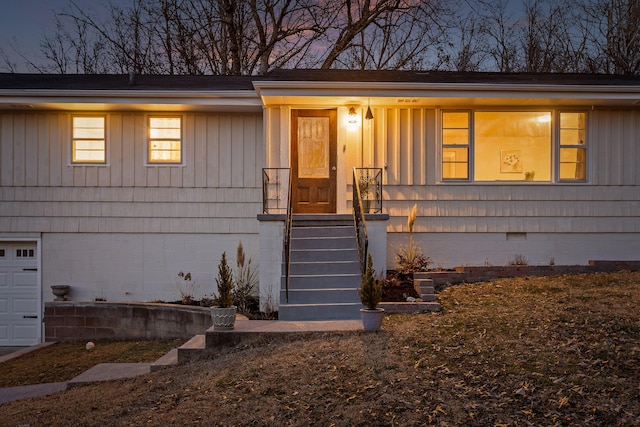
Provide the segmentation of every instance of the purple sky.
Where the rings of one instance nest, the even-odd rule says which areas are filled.
[[[69,0],[4,0],[0,12],[0,46],[11,59],[19,65],[22,64],[22,60],[15,55],[11,45],[16,45],[27,57],[36,59],[39,54],[39,44],[44,34],[53,33],[55,28],[54,23],[55,12],[61,12],[69,6]],[[77,4],[95,10],[103,9],[106,0],[75,0]],[[0,72],[7,72],[4,62],[0,62]],[[29,72],[26,67],[18,67],[18,72]],[[125,4],[132,0],[121,0]]]
[[[0,9],[0,47],[16,66],[16,72],[33,72],[14,51],[13,46],[17,47],[26,57],[37,63],[44,62],[37,60],[40,55],[39,44],[45,34],[53,34],[55,30],[55,14],[69,8],[69,0],[3,0]],[[90,11],[97,12],[105,9],[105,5],[109,3],[118,3],[124,5],[132,4],[133,0],[74,0],[76,4],[80,5]],[[0,59],[0,72],[9,72],[4,61]],[[520,5],[522,0],[509,0],[509,6]]]

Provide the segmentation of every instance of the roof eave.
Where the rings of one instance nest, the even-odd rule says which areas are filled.
[[[253,90],[231,91],[141,91],[119,90],[56,90],[10,89],[0,91],[0,106],[7,108],[48,109],[75,109],[138,110],[149,109],[150,105],[152,110],[173,109],[184,111],[211,111],[223,109],[227,111],[260,111],[263,107],[260,99]]]
[[[610,102],[621,101],[627,104],[640,101],[640,87],[631,85],[530,84],[498,83],[493,84],[479,83],[422,83],[392,82],[324,82],[278,81],[260,81],[253,84],[266,105],[272,100],[296,97],[341,97],[358,96],[390,98],[418,98],[461,99],[476,98],[513,100],[514,99],[570,99],[589,101],[601,100]]]

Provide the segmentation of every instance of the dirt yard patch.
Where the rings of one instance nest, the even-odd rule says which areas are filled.
[[[0,425],[99,426],[122,425],[257,425],[326,425],[349,426],[391,425],[565,426],[640,425],[640,273],[616,273],[535,278],[522,278],[450,287],[440,294],[442,313],[387,316],[380,333],[327,334],[322,337],[262,343],[222,350],[212,358],[130,379],[81,387],[41,398],[7,403],[0,407]]]
[[[96,347],[90,351],[86,351],[86,341],[78,342],[57,343],[0,364],[0,387],[9,387],[42,383],[68,381],[83,372],[100,363],[126,363],[153,362],[173,348],[180,346],[186,340],[144,340],[140,341],[95,341]]]

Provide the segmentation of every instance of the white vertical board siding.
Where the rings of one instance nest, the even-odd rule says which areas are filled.
[[[467,185],[438,183],[437,164],[437,134],[435,110],[424,109],[386,108],[382,124],[376,127],[376,149],[382,148],[386,157],[386,186],[385,209],[392,217],[392,231],[400,231],[406,216],[414,203],[419,205],[419,215],[439,218],[437,222],[444,230],[457,231],[480,229],[486,230],[523,232],[529,230],[552,231],[559,228],[580,232],[597,225],[601,226],[619,221],[614,227],[634,232],[637,223],[640,191],[640,175],[636,166],[640,157],[640,111],[598,110],[589,112],[590,123],[588,139],[590,160],[589,182],[584,184],[539,183],[535,184],[493,184],[471,183]],[[377,142],[386,135],[385,146]],[[430,224],[423,223],[424,230],[429,230]]]
[[[194,170],[207,170],[208,153],[207,138],[207,125],[208,115],[197,115],[194,119],[194,137],[194,143],[192,159],[193,168],[188,181],[191,182],[193,187],[204,187],[208,185],[207,180],[207,174],[196,174]]]
[[[24,114],[17,114],[14,118],[14,130],[13,137],[14,141],[13,150],[13,184],[16,186],[24,186],[26,182],[26,165],[27,161],[26,150],[26,118]]]
[[[151,165],[147,163],[147,135],[148,115],[143,113],[107,113],[107,162],[100,165],[75,165],[71,163],[71,114],[50,112],[21,113],[3,113],[0,117],[0,190],[2,206],[0,232],[106,232],[144,233],[167,232],[214,233],[257,232],[256,214],[260,212],[261,196],[261,168],[264,163],[264,153],[261,114],[183,114],[183,162],[179,165]]]
[[[428,129],[427,124],[427,118],[433,116],[433,111],[420,108],[384,108],[386,109],[374,109],[375,125],[373,141],[374,157],[374,167],[383,167],[385,171],[385,184],[392,185],[426,185],[428,172],[427,165],[431,163],[427,157],[427,141],[430,133],[434,132],[434,128]]]
[[[601,110],[589,111],[589,182],[584,184],[568,184],[548,183],[452,184],[439,182],[437,111],[432,109],[385,108],[381,122],[377,123],[375,136],[376,158],[387,160],[375,166],[386,166],[384,211],[390,215],[388,226],[390,236],[389,267],[393,266],[394,242],[406,242],[407,217],[413,205],[418,204],[418,217],[415,224],[416,239],[425,247],[433,248],[433,243],[456,233],[456,240],[449,249],[462,248],[466,245],[460,236],[469,235],[469,241],[481,242],[483,238],[497,233],[503,242],[507,233],[527,233],[543,235],[551,242],[547,247],[563,248],[565,258],[576,262],[567,255],[571,250],[561,241],[554,241],[554,236],[566,240],[566,235],[625,235],[630,244],[621,244],[618,253],[610,253],[614,258],[625,259],[629,257],[628,248],[637,246],[640,229],[640,174],[637,166],[640,162],[640,110]],[[575,253],[586,254],[584,248],[575,247]],[[507,244],[504,250],[512,251],[513,244]],[[599,241],[608,237],[593,239]],[[504,253],[499,256],[506,260]]]
[[[614,110],[598,110],[590,112],[591,134],[588,135],[594,157],[590,163],[593,168],[594,185],[640,185],[640,176],[637,171],[637,163],[640,158],[640,150],[638,146],[640,142],[640,112],[636,110],[632,111]]]
[[[2,115],[1,126],[1,140],[2,144],[0,147],[0,186],[12,186],[14,182],[13,177],[13,151],[14,147],[13,138],[14,131],[13,120],[13,115],[4,114]]]

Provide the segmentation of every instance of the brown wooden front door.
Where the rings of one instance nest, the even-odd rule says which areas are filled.
[[[337,115],[336,110],[292,110],[292,160],[292,200],[294,213],[336,213],[336,202],[337,122]]]

